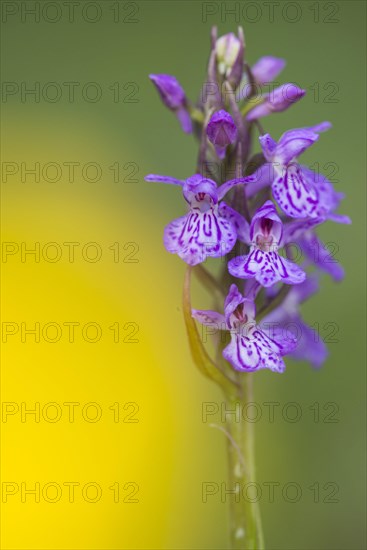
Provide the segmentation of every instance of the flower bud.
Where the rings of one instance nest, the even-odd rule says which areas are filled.
[[[284,59],[278,58],[271,56],[263,56],[255,63],[251,69],[252,74],[256,82],[260,86],[273,81],[279,74],[284,68],[286,63]]]
[[[164,74],[151,74],[149,77],[156,87],[164,104],[175,113],[179,121],[184,132],[188,133],[192,133],[192,123],[187,107],[187,102],[185,92],[175,77]]]
[[[275,89],[270,93],[265,95],[263,103],[254,107],[248,114],[246,118],[249,121],[255,120],[276,112],[281,112],[287,109],[294,103],[301,99],[305,95],[306,91],[291,83],[286,83]]]
[[[231,115],[223,109],[213,114],[206,129],[207,136],[210,142],[214,145],[217,154],[220,159],[225,158],[226,147],[235,141],[237,137],[237,128]]]
[[[220,37],[220,38],[216,40],[215,47],[218,71],[231,84],[232,88],[236,88],[239,84],[241,80],[243,71],[244,43],[244,36],[241,26],[238,32],[238,37],[233,33],[229,33]]]
[[[233,65],[237,58],[240,47],[240,42],[233,32],[220,37],[216,42],[216,51],[218,63],[218,69],[221,74],[225,75],[232,69]]]

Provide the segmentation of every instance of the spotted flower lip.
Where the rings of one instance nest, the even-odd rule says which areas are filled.
[[[305,323],[300,313],[299,308],[300,304],[309,298],[318,291],[318,280],[316,276],[312,276],[307,278],[303,283],[292,288],[281,305],[265,317],[260,325],[265,327],[274,326],[283,332],[283,336],[292,335],[296,338],[296,344],[294,348],[290,353],[290,357],[296,360],[303,360],[309,362],[313,368],[318,369],[322,366],[328,356],[328,351],[326,345],[313,328]]]
[[[277,143],[270,135],[266,134],[260,137],[260,143],[267,163],[263,165],[252,175],[246,190],[247,197],[251,197],[262,188],[271,185],[274,198],[284,213],[288,216],[294,218],[318,218],[323,217],[339,223],[351,223],[349,217],[334,213],[344,195],[335,191],[331,183],[323,176],[314,172],[305,166],[298,164],[297,157],[314,144],[319,138],[319,133],[325,131],[331,127],[330,123],[324,122],[314,126],[290,130],[284,133]]]
[[[264,117],[277,112],[281,112],[287,109],[296,102],[298,101],[305,95],[306,91],[291,83],[287,83],[280,86],[264,96],[264,100],[261,104],[257,105],[250,111],[246,117],[247,120],[250,121]]]
[[[179,121],[184,132],[188,133],[192,133],[192,123],[190,115],[187,109],[187,102],[185,93],[182,87],[176,78],[167,74],[150,74],[149,77],[155,85],[164,104],[175,113]]]
[[[301,168],[306,180],[317,189],[320,206],[320,212],[322,212],[326,219],[338,223],[347,224],[351,224],[351,220],[349,216],[336,213],[335,211],[339,206],[345,195],[339,192],[336,192],[331,182],[326,177],[321,174],[318,174],[314,172],[307,167],[302,165]]]
[[[292,334],[288,334],[284,337],[283,331],[276,327],[262,328],[256,325],[255,318],[255,303],[241,294],[234,283],[230,288],[224,304],[224,315],[214,311],[192,310],[192,316],[202,324],[213,327],[219,330],[228,330],[231,335],[231,342],[223,351],[223,356],[236,370],[244,372],[251,372],[266,368],[276,372],[282,372],[286,369],[282,357],[296,348],[296,339]]]
[[[278,248],[282,239],[283,233],[283,224],[276,211],[275,207],[271,201],[267,201],[262,207],[257,210],[252,220],[250,227],[250,254],[236,257],[228,262],[228,270],[233,276],[244,279],[255,278],[263,287],[269,287],[280,281],[287,284],[299,284],[305,280],[306,274],[296,264],[285,258],[280,257],[278,253]]]
[[[206,129],[207,136],[210,142],[214,145],[217,156],[222,160],[225,156],[227,146],[235,142],[237,137],[237,127],[231,115],[224,110],[220,110],[212,115]]]
[[[164,233],[164,243],[167,250],[172,253],[177,254],[189,265],[196,265],[205,261],[207,257],[219,257],[228,253],[233,247],[238,237],[245,239],[248,234],[248,223],[241,215],[221,200],[232,187],[248,182],[246,178],[239,178],[231,180],[218,187],[214,181],[196,174],[185,180],[180,180],[170,177],[151,174],[145,177],[146,181],[161,182],[181,186],[184,197],[189,206],[189,213],[173,221],[166,226]]]

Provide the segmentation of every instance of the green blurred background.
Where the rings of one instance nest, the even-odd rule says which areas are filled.
[[[146,75],[160,71],[176,75],[191,99],[196,98],[205,73],[211,25],[218,24],[220,35],[244,25],[249,63],[266,54],[284,57],[288,64],[279,82],[293,81],[307,89],[306,98],[285,113],[264,120],[264,127],[277,138],[284,130],[330,120],[334,127],[303,157],[334,175],[335,187],[347,194],[341,210],[353,217],[352,227],[329,223],[320,231],[325,242],[337,243],[337,259],[345,266],[346,278],[341,285],[322,278],[321,292],[302,309],[309,324],[318,324],[323,339],[329,334],[327,323],[338,324],[337,341],[329,344],[330,356],[321,372],[314,372],[307,364],[287,362],[286,374],[257,373],[254,396],[262,415],[256,423],[258,479],[263,492],[261,504],[267,549],[360,549],[365,547],[365,334],[364,311],[365,189],[365,2],[274,2],[274,18],[269,16],[269,2],[111,1],[76,4],[73,17],[69,2],[2,2],[2,239],[17,246],[57,243],[63,254],[56,262],[15,253],[2,258],[3,286],[2,321],[24,324],[80,322],[74,343],[70,343],[64,329],[60,341],[51,344],[42,334],[38,344],[31,335],[21,342],[21,329],[3,344],[2,399],[7,412],[2,419],[2,483],[14,482],[14,493],[2,505],[2,548],[7,549],[227,549],[227,505],[219,492],[202,502],[202,484],[226,482],[226,447],[223,433],[208,426],[222,421],[218,412],[203,423],[202,410],[207,402],[221,403],[221,394],[194,369],[188,350],[180,306],[184,263],[165,252],[162,242],[163,225],[183,214],[183,202],[178,189],[144,183],[143,175],[150,172],[185,178],[194,171],[197,148],[193,138],[182,133],[174,116],[163,107]],[[15,407],[56,402],[64,413],[58,421],[23,419]],[[103,328],[100,341],[92,343],[84,341],[79,328],[91,321]],[[95,504],[82,496],[81,488],[92,481],[101,487],[102,496]],[[79,411],[92,401],[104,412],[97,422],[86,421]],[[80,252],[85,244],[95,242],[103,254],[98,262],[87,261]],[[52,482],[64,489],[56,503],[43,496],[42,487]],[[42,489],[39,504],[31,495],[22,500],[21,482],[31,488],[37,481]],[[193,306],[203,308],[210,305],[210,296],[194,287]],[[138,503],[122,502],[130,492],[127,481],[139,485]],[[38,182],[23,170],[38,161],[42,171]],[[73,424],[66,416],[65,402],[79,403]],[[130,402],[138,404],[137,423],[126,422]],[[127,323],[138,324],[137,342],[123,341],[131,331]],[[76,482],[75,502],[70,503],[64,482]],[[95,182],[93,168],[83,174],[83,165],[96,162],[102,172]],[[69,261],[65,242],[77,242],[74,262]],[[40,83],[39,101],[23,92]],[[111,407],[117,401],[123,414],[115,423]],[[119,482],[122,493],[117,504],[110,486]],[[269,422],[268,402],[277,403],[274,422]],[[118,321],[122,330],[117,344],[111,326]],[[288,421],[295,411],[294,401],[302,412],[298,422]],[[291,482],[302,489],[297,502],[288,502],[294,498]],[[65,163],[77,162],[73,183]],[[276,483],[274,502],[269,502],[268,483]],[[44,178],[42,167],[55,162],[62,172],[52,165]],[[68,99],[69,86],[75,86],[75,100]],[[116,261],[114,243],[119,243],[120,257]],[[27,12],[38,4],[39,16]],[[119,163],[119,177],[110,167]],[[95,90],[102,92],[93,103]]]

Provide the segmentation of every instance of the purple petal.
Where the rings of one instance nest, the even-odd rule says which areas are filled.
[[[240,240],[247,243],[250,241],[249,236],[249,225],[245,218],[236,211],[230,207],[222,201],[219,207],[219,212],[222,217],[228,220],[233,224],[236,229],[238,238]]]
[[[268,368],[275,372],[282,372],[286,369],[281,356],[272,350],[268,339],[265,334],[256,329],[250,336],[233,335],[231,342],[223,351],[223,357],[232,364],[235,369],[239,371],[252,372],[261,369]]]
[[[344,270],[338,261],[334,258],[335,244],[331,242],[331,250],[329,250],[319,238],[311,231],[307,233],[298,241],[302,251],[315,266],[327,273],[336,281],[341,281],[344,277]]]
[[[231,327],[230,322],[230,317],[239,305],[245,302],[245,298],[239,291],[236,285],[232,284],[230,288],[227,296],[225,300],[224,307],[226,321],[229,328]]]
[[[284,213],[288,216],[295,218],[304,218],[308,217],[315,218],[325,216],[325,210],[320,204],[318,192],[314,186],[308,182],[304,175],[300,166],[296,164],[290,164],[287,168],[285,174],[280,176],[273,182],[272,187],[273,196]]]
[[[327,219],[328,219],[335,222],[335,223],[348,224],[348,225],[352,223],[351,219],[349,216],[337,214],[335,213],[330,213],[327,215]]]
[[[319,275],[315,272],[308,275],[306,279],[300,284],[293,286],[279,307],[274,310],[263,319],[267,321],[282,323],[297,313],[299,305],[308,299],[319,290]],[[267,289],[267,293],[270,297],[272,289]],[[280,289],[278,288],[273,295],[273,298]]]
[[[308,167],[302,166],[302,171],[308,180],[318,190],[320,206],[328,213],[327,218],[338,223],[350,224],[351,220],[348,216],[336,214],[333,211],[338,208],[341,201],[344,197],[343,193],[336,192],[331,182],[326,177],[321,174],[316,173],[309,169]]]
[[[245,188],[246,197],[250,198],[255,195],[264,188],[272,184],[276,176],[276,174],[273,165],[270,163],[265,163],[256,170],[251,176],[247,176],[247,184]]]
[[[251,121],[259,119],[269,115],[273,112],[270,103],[266,101],[265,101],[261,104],[256,106],[247,114],[246,119],[247,121]]]
[[[220,186],[219,185],[218,192],[218,198],[219,200],[223,198],[229,190],[233,188],[235,185],[242,184],[246,184],[252,181],[252,176],[247,176],[249,177],[237,178],[233,179],[226,182]]]
[[[255,302],[257,295],[260,291],[262,287],[261,286],[255,279],[249,279],[244,282],[244,294],[246,298],[247,299],[252,301]]]
[[[255,249],[247,255],[237,257],[229,261],[228,265],[228,269],[231,274],[236,277],[245,279],[254,278],[264,287],[269,287],[280,281],[289,284],[299,284],[305,280],[306,274],[295,264],[284,258],[281,258],[275,251],[265,252],[259,249]]]
[[[172,253],[178,254],[184,261],[190,265],[196,265],[205,261],[207,257],[219,257],[228,253],[233,247],[236,241],[237,236],[235,228],[229,221],[222,218],[211,209],[206,212],[201,212],[197,210],[191,211],[187,215],[175,220],[166,226],[164,233],[164,243],[167,250]]]
[[[286,355],[294,351],[297,345],[297,340],[295,336],[291,333],[286,332],[280,322],[269,318],[264,318],[259,327],[261,331],[270,341],[270,345],[275,352],[282,356]]]
[[[283,283],[297,285],[305,281],[306,277],[306,273],[296,264],[285,258],[278,256],[283,268],[281,271],[281,279]]]
[[[228,262],[228,269],[229,273],[235,277],[239,278],[244,279],[254,278],[263,265],[265,260],[263,251],[258,250],[253,250],[250,254],[236,257],[232,259]]]
[[[296,129],[285,132],[280,138],[273,155],[273,159],[281,165],[286,165],[291,161],[302,154],[306,149],[313,145],[319,138],[318,134],[309,130],[303,129]],[[261,137],[260,142],[261,144]]]
[[[261,327],[270,326],[272,331],[274,330],[280,334],[284,341],[291,343],[293,337],[296,345],[291,345],[288,349],[287,354],[289,353],[291,358],[298,360],[304,360],[311,363],[314,368],[320,368],[329,354],[324,343],[320,338],[316,331],[306,324],[304,322],[298,312],[289,314],[282,305],[273,311],[262,320]],[[305,283],[291,289],[291,293],[300,289]],[[279,335],[275,338],[279,339]]]
[[[217,186],[214,181],[208,178],[204,178],[199,174],[195,174],[187,179],[183,187],[183,193],[186,200],[191,204],[199,199],[199,194],[205,195],[202,200],[208,200],[210,199],[213,204],[217,204],[218,200]]]
[[[186,133],[192,133],[193,128],[192,123],[192,121],[189,113],[185,107],[181,107],[176,110],[176,115],[181,125],[182,130]]]
[[[262,104],[256,106],[250,111],[246,117],[247,120],[250,121],[261,118],[276,112],[282,112],[287,109],[293,104],[301,99],[305,95],[306,91],[291,83],[287,83],[273,90],[270,94],[266,95]]]
[[[224,149],[235,141],[237,137],[237,128],[231,115],[224,110],[220,110],[213,115],[210,120],[207,126],[206,131],[209,141],[219,148]]]
[[[319,133],[322,132],[329,130],[332,126],[332,125],[330,122],[326,121],[323,122],[318,124],[310,127],[306,127],[305,129],[310,131]]]
[[[156,87],[160,95],[162,100],[167,107],[173,110],[183,106],[186,100],[185,93],[182,87],[176,78],[170,75],[164,74],[152,74],[148,76],[152,81]]]
[[[297,344],[295,349],[290,356],[294,359],[308,361],[316,369],[320,369],[328,356],[328,351],[325,344],[316,331],[305,323],[303,321],[299,316],[296,326],[293,324],[293,329],[297,338]],[[292,324],[288,322],[288,331],[292,331]]]
[[[262,148],[264,155],[266,159],[267,160],[271,162],[273,159],[276,150],[277,144],[270,135],[271,134],[264,134],[259,137],[260,144]]]
[[[225,319],[224,315],[214,311],[208,310],[205,311],[201,310],[192,309],[192,316],[203,325],[215,327],[218,330],[228,330],[225,323]]]
[[[150,174],[146,176],[145,175],[144,180],[148,182],[156,182],[170,184],[182,186],[185,184],[185,181],[174,178],[169,176],[165,176],[153,174]]]
[[[271,220],[272,224],[269,225],[273,226],[269,230],[271,235],[276,238],[276,243],[273,244],[279,244],[282,236],[282,227],[283,225],[278,215],[274,205],[269,199],[256,211],[252,219],[250,227],[250,237],[251,241],[255,244],[256,238],[256,233],[262,233],[262,221]]]
[[[283,229],[283,236],[281,244],[283,245],[293,243],[305,232],[310,229],[324,222],[326,218],[324,216],[319,218],[311,218],[303,219],[291,222],[284,224]]]
[[[260,85],[262,85],[273,81],[284,68],[286,64],[284,59],[271,56],[264,56],[259,59],[252,67],[251,71],[256,81]]]
[[[299,156],[319,138],[318,133],[325,131],[331,126],[329,122],[324,122],[314,126],[294,129],[285,132],[280,138],[278,144],[271,138],[269,134],[264,135],[259,138],[265,157],[270,161],[275,161],[282,165],[286,165],[295,158]]]
[[[148,75],[156,87],[163,102],[169,109],[175,112],[178,119],[184,132],[188,133],[192,133],[192,123],[190,115],[187,109],[187,102],[184,90],[175,77],[165,74],[153,74]]]
[[[306,91],[300,88],[296,85],[291,83],[286,83],[276,88],[267,95],[267,101],[272,105],[274,110],[278,111],[282,111],[288,108],[290,105],[299,100],[305,95]]]

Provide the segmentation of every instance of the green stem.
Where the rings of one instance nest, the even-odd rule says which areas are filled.
[[[203,124],[204,120],[204,116],[203,112],[199,109],[191,105],[188,105],[189,114],[190,114],[192,120],[200,124]]]
[[[254,444],[254,424],[243,419],[243,408],[248,403],[253,402],[253,375],[249,373],[241,373],[241,377],[237,377],[241,382],[241,391],[236,395],[227,395],[227,426],[229,481],[229,491],[235,491],[228,494],[230,501],[230,526],[231,548],[235,550],[264,550],[264,545],[259,506],[259,502],[253,502],[254,494],[250,484],[256,483]]]

